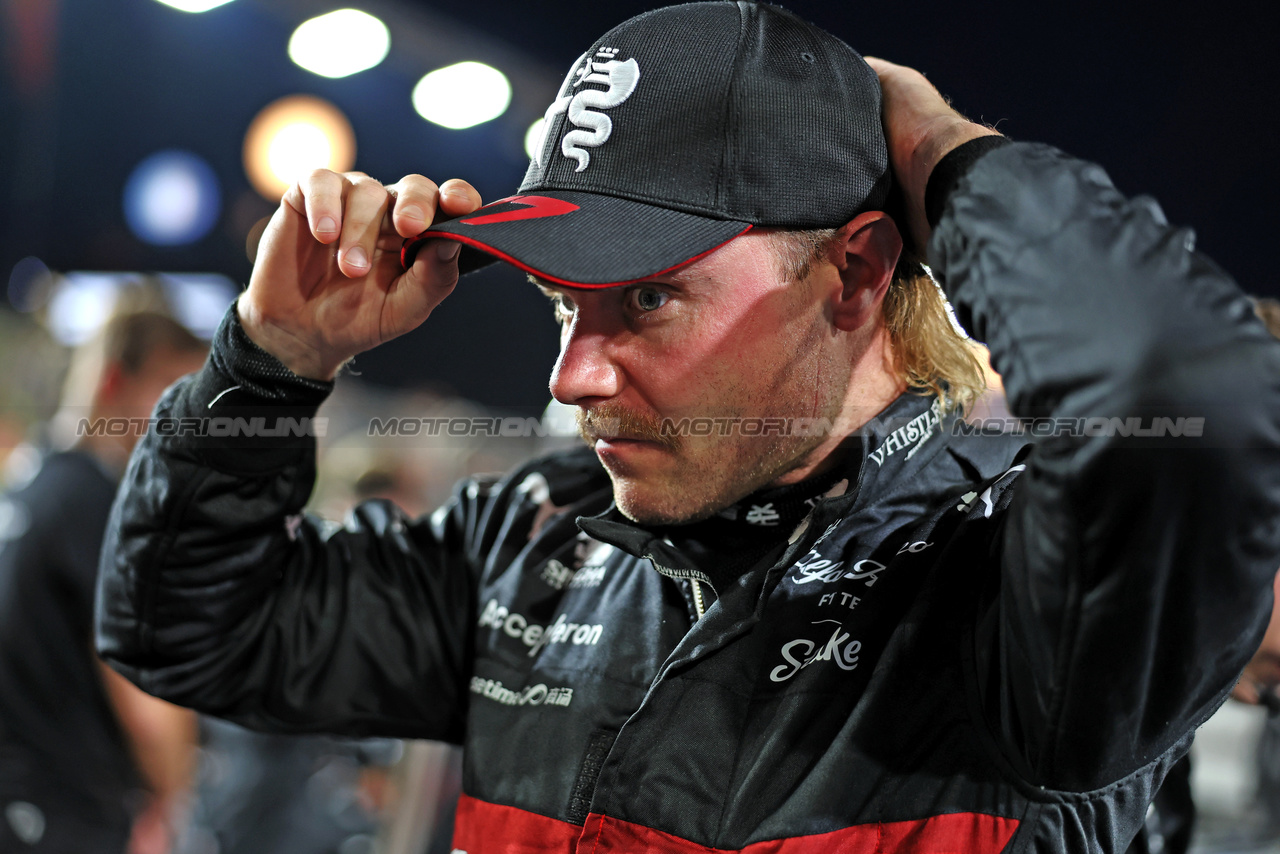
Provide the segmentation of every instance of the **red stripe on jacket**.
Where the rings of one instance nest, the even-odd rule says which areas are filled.
[[[737,850],[711,848],[635,823],[595,814],[590,815],[583,827],[516,808],[488,803],[462,794],[458,805],[454,849],[467,854],[639,854],[646,851],[667,854],[997,854],[1004,849],[1018,826],[1018,820],[978,813],[945,814],[917,820],[857,825],[825,833],[758,842]]]

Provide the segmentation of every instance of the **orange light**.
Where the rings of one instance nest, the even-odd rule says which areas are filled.
[[[258,193],[275,203],[299,177],[316,168],[326,168],[341,172],[349,171],[355,164],[356,144],[354,132],[344,113],[332,104],[314,96],[296,95],[280,99],[263,108],[252,121],[245,135],[243,158],[246,174]]]

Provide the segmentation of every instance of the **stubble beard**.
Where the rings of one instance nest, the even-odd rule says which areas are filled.
[[[580,409],[577,414],[579,434],[590,447],[599,435],[618,435],[659,443],[674,463],[664,472],[629,473],[606,468],[612,481],[615,504],[625,517],[641,525],[686,524],[706,519],[795,469],[824,440],[822,436],[769,436],[691,437],[664,433],[660,419],[627,411],[617,404],[604,404],[587,412]],[[751,462],[743,468],[744,458]],[[753,453],[744,453],[755,445]]]

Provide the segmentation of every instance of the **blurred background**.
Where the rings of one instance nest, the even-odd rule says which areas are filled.
[[[489,202],[515,192],[539,121],[573,60],[611,25],[656,3],[395,0],[0,0],[0,455],[12,486],[34,471],[73,348],[89,340],[125,294],[142,294],[206,339],[249,276],[258,238],[286,183],[315,166],[361,170],[390,183],[406,173],[469,179]],[[962,111],[1017,139],[1047,142],[1103,165],[1123,192],[1155,196],[1172,222],[1194,227],[1201,247],[1254,295],[1280,297],[1272,260],[1280,170],[1277,161],[1275,30],[1260,19],[1259,4],[1189,2],[977,3],[792,1],[786,6],[841,36],[858,50],[921,68]],[[538,416],[547,404],[546,380],[556,352],[556,330],[544,299],[514,270],[498,265],[467,278],[422,329],[359,357],[326,410],[332,419],[314,507],[337,517],[355,500],[385,495],[419,513],[435,506],[455,479],[471,471],[501,469],[548,443],[535,437],[495,440],[371,439],[364,427],[371,415],[423,417]],[[447,801],[456,786],[456,757],[439,747],[319,747],[297,760],[301,769],[353,767],[395,769],[341,789],[365,806],[344,850],[411,851],[447,844]],[[1267,712],[1230,703],[1197,743],[1193,783],[1201,810],[1199,850],[1260,850],[1280,833],[1280,792],[1280,773],[1256,761]],[[199,786],[214,785],[240,755],[265,756],[266,746],[237,747],[205,741]],[[185,850],[222,852],[206,839]]]

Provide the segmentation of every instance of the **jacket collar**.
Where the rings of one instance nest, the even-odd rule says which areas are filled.
[[[818,520],[847,512],[864,495],[882,494],[886,488],[867,489],[872,484],[901,483],[940,451],[945,444],[952,416],[942,416],[940,401],[934,396],[908,391],[897,398],[858,431],[858,443],[845,441],[841,446],[850,450],[841,462],[843,477],[837,477],[835,485],[813,504]],[[577,518],[578,527],[590,537],[617,547],[637,557],[648,558],[671,574],[686,574],[697,571],[691,560],[662,536],[629,520],[611,503],[608,509],[596,516]],[[736,504],[740,516],[751,511],[753,496],[749,496]],[[808,528],[809,520],[807,516],[792,532],[790,540],[794,542]]]

